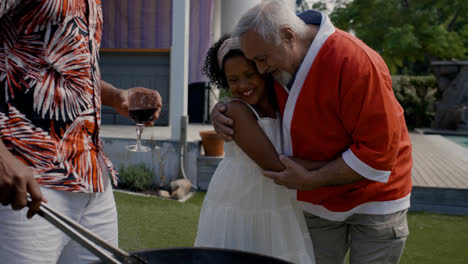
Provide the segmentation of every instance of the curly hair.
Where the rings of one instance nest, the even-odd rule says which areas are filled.
[[[209,79],[212,84],[219,88],[225,89],[229,89],[229,88],[225,74],[222,68],[218,65],[217,54],[218,56],[218,51],[222,44],[226,39],[230,38],[230,34],[225,34],[208,49],[204,64],[202,70],[202,71]],[[232,50],[227,53],[223,59],[223,64],[226,59],[237,56],[244,56],[244,53],[240,50],[236,50]],[[256,65],[253,62],[249,61],[254,65]]]

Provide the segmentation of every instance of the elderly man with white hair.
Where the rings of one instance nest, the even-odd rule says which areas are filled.
[[[404,112],[394,96],[389,70],[380,55],[354,36],[335,27],[326,15],[318,11],[309,10],[296,15],[281,1],[270,1],[261,3],[247,11],[240,19],[232,34],[238,37],[245,56],[255,62],[260,73],[273,75],[276,80],[275,89],[277,102],[281,112],[284,147],[284,156],[280,159],[288,168],[281,172],[263,172],[277,183],[297,190],[297,198],[303,208],[312,240],[317,263],[344,263],[346,254],[350,250],[350,263],[398,263],[404,248],[408,232],[406,216],[410,204],[412,155],[410,139],[404,118]],[[216,130],[227,142],[233,139],[232,121],[224,115],[225,105],[219,102],[212,112],[212,119]],[[291,156],[317,162],[317,170],[307,170],[286,156]]]

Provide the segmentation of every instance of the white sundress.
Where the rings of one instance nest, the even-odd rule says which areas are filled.
[[[297,206],[296,192],[274,183],[274,181],[264,176],[263,170],[233,141],[224,144],[225,155],[214,173],[209,185],[200,214],[195,246],[225,248],[243,250],[267,255],[279,258],[295,263],[315,263],[312,242],[309,235],[302,210]],[[280,118],[260,118],[254,109],[246,103],[250,107],[257,117],[257,121],[279,153],[281,153]]]

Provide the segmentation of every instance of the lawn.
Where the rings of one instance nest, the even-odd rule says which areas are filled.
[[[410,232],[402,259],[400,263],[448,263],[452,264],[459,263],[468,263],[468,252],[467,248],[468,242],[468,216],[454,216],[435,214],[423,212],[410,212],[408,215],[408,221]]]
[[[197,193],[190,199],[183,203],[173,200],[169,200],[153,197],[144,197],[114,192],[118,211],[119,235],[119,247],[127,251],[133,251],[142,249],[193,246],[197,231],[198,217],[204,197],[204,193]]]
[[[184,203],[152,197],[144,197],[115,192],[115,197],[117,204],[119,216],[119,247],[127,251],[155,248],[182,247],[192,246],[195,238],[199,213],[205,193],[198,193]],[[438,263],[463,264],[468,263],[468,252],[466,248],[468,241],[468,216],[451,216],[420,212],[409,212],[408,217],[410,232],[401,263]]]

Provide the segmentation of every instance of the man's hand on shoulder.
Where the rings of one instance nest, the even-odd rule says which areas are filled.
[[[228,142],[233,140],[234,130],[232,129],[233,121],[233,120],[225,115],[225,113],[227,109],[226,104],[222,102],[218,102],[213,108],[211,114],[211,118],[213,126],[216,132],[222,137],[224,141]]]

